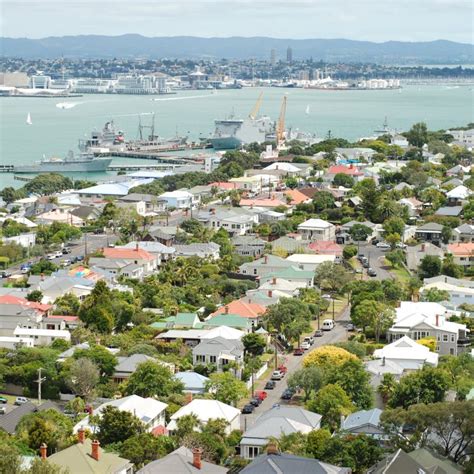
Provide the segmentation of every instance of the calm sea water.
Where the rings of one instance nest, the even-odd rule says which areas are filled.
[[[186,134],[193,139],[212,134],[214,118],[223,118],[234,112],[236,116],[246,116],[251,110],[261,90],[253,88],[218,91],[212,94],[207,91],[189,91],[167,96],[157,96],[154,101],[150,96],[86,95],[76,98],[0,98],[0,161],[5,164],[23,164],[40,160],[44,156],[63,156],[70,149],[76,149],[78,139],[90,134],[93,129],[100,129],[107,120],[113,119],[118,127],[125,132],[126,138],[136,138],[138,133],[138,114],[154,112],[156,132],[163,137]],[[474,121],[474,96],[472,85],[453,88],[445,85],[429,85],[425,86],[406,86],[402,90],[358,91],[329,91],[294,89],[265,88],[261,112],[277,119],[282,98],[287,93],[288,99],[286,125],[324,137],[330,129],[332,135],[354,140],[360,137],[373,135],[373,131],[380,128],[386,115],[391,128],[406,130],[416,121],[425,121],[431,129],[447,128]],[[0,185],[22,185],[12,175],[0,174]],[[63,101],[76,102],[76,106],[70,109],[58,109],[55,104]],[[33,125],[26,125],[27,113],[30,113]],[[141,121],[148,122],[150,117],[143,116]],[[310,114],[304,113],[309,104]],[[93,178],[106,178],[102,175]]]

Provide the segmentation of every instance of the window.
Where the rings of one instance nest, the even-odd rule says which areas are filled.
[[[454,355],[454,348],[450,348],[450,355]]]
[[[443,334],[443,342],[448,342],[448,336],[447,334]]]
[[[217,360],[216,356],[210,356],[210,363],[216,363]]]
[[[255,446],[249,446],[248,449],[248,456],[251,460],[259,455],[259,448]]]
[[[455,340],[455,335],[451,335],[451,342],[453,342],[454,344]]]
[[[197,355],[196,358],[196,362],[200,363],[201,362],[205,362],[205,356],[203,355]]]

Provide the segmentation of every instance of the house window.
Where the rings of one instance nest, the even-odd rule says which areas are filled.
[[[225,359],[221,359],[221,364],[223,365],[227,365],[229,364],[229,360]]]
[[[454,348],[450,348],[450,355],[454,355]]]
[[[248,449],[248,456],[251,460],[252,459],[258,456],[260,451],[258,447],[254,446],[249,446]]]
[[[203,355],[197,355],[196,358],[196,362],[200,363],[200,362],[204,363],[205,361],[205,356]]]
[[[453,342],[454,344],[455,340],[455,335],[451,335],[451,342]]]
[[[209,361],[210,359],[210,363],[216,363],[217,359],[217,357],[215,356],[210,356]]]
[[[437,351],[435,352],[439,352],[440,349],[438,345],[437,345],[435,350]]]
[[[443,335],[443,342],[448,342],[448,335],[444,334]]]

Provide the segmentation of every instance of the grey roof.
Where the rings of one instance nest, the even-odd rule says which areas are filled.
[[[164,245],[159,242],[151,241],[132,241],[121,247],[126,248],[135,248],[138,243],[139,248],[147,251],[151,253],[173,254],[175,251],[174,247]]]
[[[383,411],[378,408],[376,408],[369,410],[362,410],[351,414],[347,416],[342,425],[342,429],[347,430],[352,430],[369,424],[378,427],[380,421],[380,417]]]
[[[150,463],[138,471],[137,474],[156,474],[160,473],[167,474],[185,474],[189,473],[212,474],[226,474],[228,469],[202,460],[201,470],[193,466],[193,455],[191,451],[183,446],[166,456]]]
[[[322,416],[318,414],[299,407],[286,406],[278,404],[274,406],[269,410],[264,413],[257,418],[256,423],[270,418],[277,417],[284,417],[295,421],[299,423],[306,424],[314,428],[319,425],[321,420]]]
[[[232,244],[235,246],[244,246],[248,245],[255,246],[265,246],[266,242],[257,236],[251,235],[245,235],[243,236],[237,236],[233,238],[232,239]]]
[[[369,221],[365,221],[361,222],[353,220],[354,221],[351,221],[342,225],[341,228],[345,230],[347,230],[351,229],[354,225],[359,224],[365,225],[366,226],[372,229],[376,227],[376,224],[373,223]]]
[[[474,225],[464,223],[453,230],[459,233],[466,234],[474,235]]]
[[[69,212],[73,215],[84,220],[89,218],[91,214],[96,214],[94,215],[99,216],[101,214],[101,210],[97,208],[94,206],[81,206],[76,208]]]
[[[206,254],[218,252],[220,250],[220,246],[212,241],[208,243],[194,243],[186,245],[174,245],[175,250],[177,256],[182,255],[187,255]]]
[[[39,411],[43,411],[49,409],[54,409],[59,411],[55,403],[48,401],[39,406],[35,405],[31,401],[17,407],[13,410],[7,414],[0,416],[0,430],[2,429],[10,434],[14,434],[16,430],[18,424],[23,416]]]
[[[133,202],[138,202],[142,201],[147,203],[158,202],[166,202],[166,200],[162,199],[161,199],[157,196],[149,194],[135,193],[131,193],[125,196],[124,196],[119,199],[120,201]]]
[[[318,460],[286,454],[266,454],[260,456],[255,459],[240,472],[240,474],[350,474],[351,470],[349,468],[339,467],[322,462]]]
[[[373,474],[416,474],[421,472],[428,472],[431,474],[447,474],[444,469],[434,466],[428,471],[426,471],[426,467],[423,466],[406,453],[400,449],[399,450],[384,457],[381,461],[371,468],[369,469],[368,473]]]
[[[432,231],[441,232],[443,228],[444,227],[440,224],[433,222],[429,222],[421,226],[416,229],[416,232],[420,232]]]
[[[235,355],[242,355],[244,348],[243,344],[240,340],[234,339],[230,340],[219,336],[214,338],[201,340],[201,341],[197,346],[193,348],[193,354],[198,355],[218,355],[222,352],[226,352]]]
[[[405,182],[402,182],[398,184],[392,189],[399,191],[400,191],[406,188],[411,189],[413,188],[413,186]]]
[[[128,373],[130,374],[134,372],[139,364],[149,361],[157,361],[152,357],[148,356],[144,354],[134,354],[127,357],[118,357],[118,363],[115,369],[115,373]]]
[[[287,236],[283,236],[271,242],[272,248],[280,248],[291,252],[299,250],[305,250],[311,242],[308,240],[298,240]]]
[[[452,216],[456,217],[460,215],[463,209],[462,206],[444,206],[446,207],[441,207],[436,211],[435,215],[446,216]]]

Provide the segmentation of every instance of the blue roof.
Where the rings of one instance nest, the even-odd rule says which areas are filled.
[[[200,389],[205,390],[205,383],[210,379],[206,377],[199,374],[195,372],[179,372],[175,374],[175,378],[181,381],[185,387],[185,389]]]
[[[376,426],[378,426],[380,421],[380,417],[382,413],[382,410],[378,408],[375,408],[370,410],[362,410],[351,414],[344,420],[343,424],[342,429],[349,430],[369,424]]]

